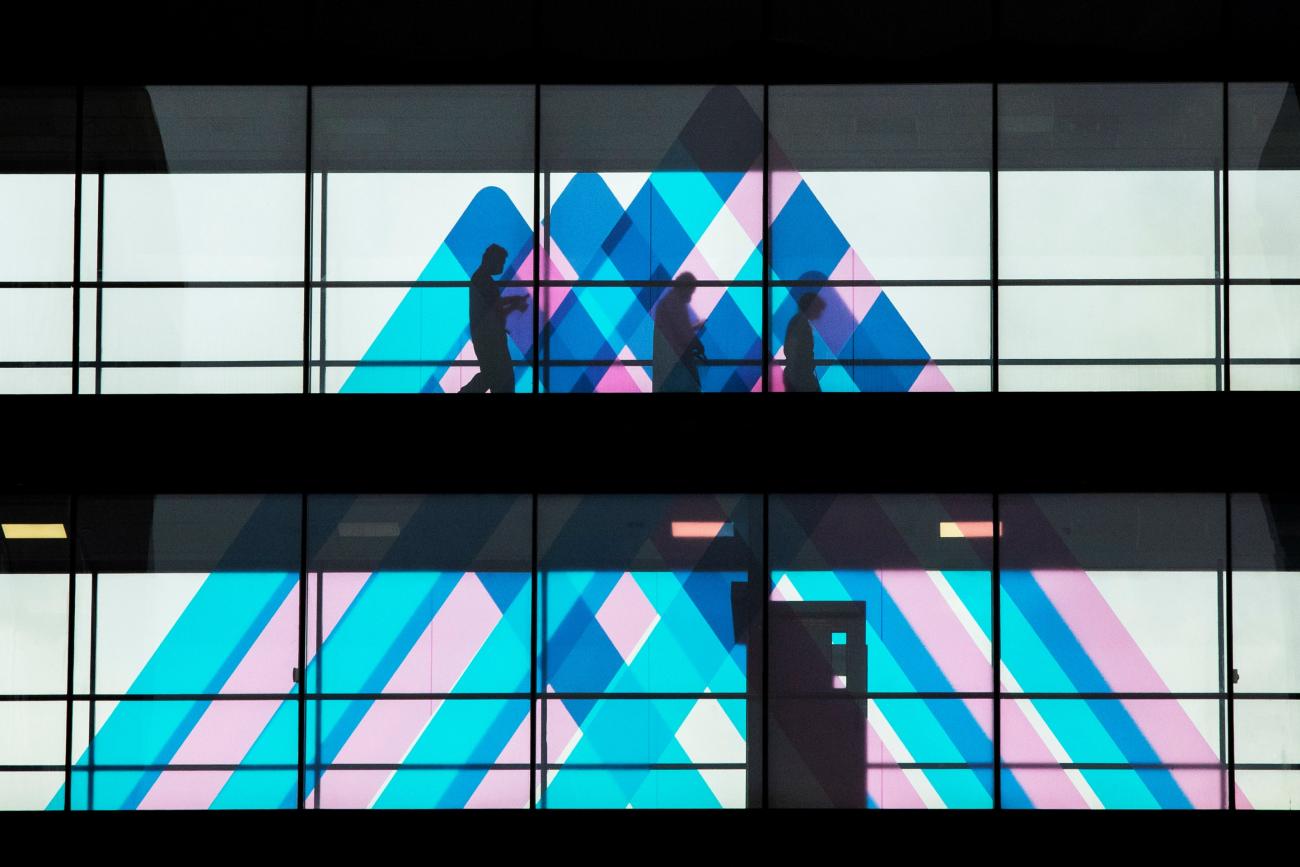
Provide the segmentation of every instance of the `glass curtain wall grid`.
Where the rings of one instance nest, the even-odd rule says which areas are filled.
[[[1278,494],[770,494],[739,495],[311,495],[4,496],[0,509],[0,807],[11,810],[841,807],[884,809],[1297,809],[1300,805],[1300,499]]]
[[[1147,84],[576,86],[92,86],[0,89],[0,393],[300,392],[454,392],[1244,390],[1300,388],[1300,107],[1294,82]]]

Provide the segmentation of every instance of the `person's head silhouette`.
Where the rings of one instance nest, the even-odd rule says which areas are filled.
[[[492,242],[485,250],[482,257],[481,268],[491,275],[499,274],[504,270],[508,252],[501,246]]]
[[[826,308],[826,302],[820,297],[819,290],[815,289],[804,293],[797,298],[798,310],[810,321],[818,319]]]
[[[804,287],[802,293],[797,297],[796,301],[799,311],[810,321],[819,318],[826,308],[826,302],[820,295],[827,277],[824,273],[817,271],[807,271],[800,276],[799,281]]]
[[[698,283],[697,278],[690,272],[683,272],[674,279],[672,289],[684,300],[689,302],[695,290]]]

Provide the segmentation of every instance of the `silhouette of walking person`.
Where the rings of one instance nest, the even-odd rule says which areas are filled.
[[[786,329],[784,343],[786,362],[783,372],[784,389],[789,392],[821,392],[820,384],[815,374],[813,333],[810,323],[819,318],[826,307],[826,303],[820,296],[816,288],[799,296],[797,301],[798,311],[792,317]]]
[[[697,279],[689,272],[683,272],[675,280],[656,305],[653,316],[652,385],[653,392],[701,392],[699,366],[705,355],[699,332],[704,327],[704,322],[692,323],[689,303],[697,285]]]
[[[504,270],[507,257],[506,249],[494,243],[485,248],[481,263],[471,277],[469,293],[469,321],[470,337],[479,365],[479,371],[460,389],[460,393],[483,393],[489,391],[494,394],[511,393],[515,392],[515,376],[508,348],[505,320],[509,313],[526,309],[529,301],[525,296],[502,297],[500,286],[493,277]]]

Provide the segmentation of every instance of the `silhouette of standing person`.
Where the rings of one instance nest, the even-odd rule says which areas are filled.
[[[786,362],[783,372],[783,381],[786,392],[821,392],[820,384],[815,374],[813,333],[810,323],[819,318],[826,307],[826,303],[815,289],[800,295],[797,302],[798,310],[792,317],[786,329],[784,343]]]
[[[652,386],[654,392],[697,392],[701,391],[699,365],[704,356],[703,346],[698,334],[704,323],[692,323],[689,303],[697,285],[696,277],[689,272],[683,272],[675,280],[656,305],[653,315]]]
[[[469,321],[470,337],[479,365],[479,371],[460,389],[460,393],[483,393],[489,391],[494,394],[511,393],[515,392],[515,378],[508,348],[505,319],[510,312],[527,309],[528,299],[523,296],[503,297],[499,285],[493,276],[502,272],[506,264],[507,250],[494,243],[485,248],[480,265],[471,277],[469,292]]]

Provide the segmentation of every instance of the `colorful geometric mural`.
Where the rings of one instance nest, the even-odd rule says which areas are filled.
[[[318,612],[322,631],[317,653],[316,617],[309,617],[306,683],[328,694],[448,693],[433,699],[314,699],[307,702],[307,762],[326,769],[308,772],[308,801],[323,807],[403,807],[528,806],[528,678],[531,593],[529,573],[325,573],[321,598],[313,581],[308,594],[309,611]],[[294,808],[297,798],[298,699],[97,702],[104,721],[74,767],[73,809],[230,808]],[[213,573],[202,578],[159,644],[148,648],[127,694],[281,695],[299,692],[293,677],[298,633],[297,574]],[[523,692],[522,700],[456,698],[485,692]],[[333,770],[334,764],[391,764],[388,770]],[[48,808],[62,807],[61,790]],[[125,769],[101,770],[103,765],[126,765]],[[522,763],[522,770],[493,767]]]
[[[1002,799],[1006,808],[1222,808],[1227,780],[1216,745],[1217,702],[1164,699],[1056,698],[1008,699],[1002,700]],[[841,570],[773,574],[773,601],[863,601],[867,609],[868,690],[892,693],[988,692],[991,688],[990,573],[910,570]],[[1003,695],[1021,692],[1101,693],[1130,692],[1161,694],[1172,692],[1143,645],[1143,634],[1108,603],[1091,575],[1077,571],[1004,571],[1001,588]],[[866,803],[872,807],[990,807],[992,800],[992,706],[986,699],[926,697],[870,699],[866,710],[867,740]],[[1084,763],[1136,764],[1136,768],[1061,768]],[[1250,803],[1239,789],[1236,803],[1245,809]],[[944,768],[898,766],[945,762]]]
[[[633,285],[639,281],[667,281],[684,272],[725,285],[698,287],[690,305],[693,316],[706,324],[701,336],[709,359],[701,373],[703,391],[761,391],[763,188],[761,135],[736,143],[728,170],[718,171],[707,153],[719,141],[735,141],[737,130],[762,126],[757,110],[737,87],[719,86],[708,92],[654,171],[552,174],[537,271],[542,281],[541,390],[560,392],[649,392],[653,310],[665,287]],[[842,287],[822,291],[828,309],[813,325],[819,377],[825,390],[890,391],[953,390],[883,289]],[[476,370],[445,363],[475,360],[469,339],[466,290],[412,286],[362,358],[377,365],[356,367],[342,384],[341,391],[455,391]],[[772,281],[872,279],[821,202],[773,143],[768,154],[772,171]],[[484,186],[434,251],[417,281],[468,281],[488,244],[502,244],[509,254],[502,281],[532,281],[534,268],[530,223],[500,187]],[[532,308],[506,317],[518,389],[531,389]],[[781,390],[781,342],[801,291],[773,287],[774,389]],[[382,366],[384,362],[428,360],[427,367]],[[893,365],[847,364],[881,359],[907,362]],[[567,281],[607,281],[613,285],[569,286]],[[505,294],[531,294],[524,288],[511,288]]]
[[[529,645],[533,614],[529,572],[333,572],[309,579],[306,684],[307,805],[314,807],[527,807],[530,787]],[[706,571],[544,572],[539,602],[538,761],[546,763],[537,803],[545,807],[742,807],[746,804],[747,646],[736,643],[733,590],[746,573]],[[296,804],[299,708],[293,670],[297,660],[299,584],[295,573],[217,573],[169,577],[171,599],[139,597],[141,637],[125,660],[112,660],[104,680],[128,673],[124,699],[96,701],[97,733],[74,763],[71,800],[74,809],[291,808]],[[1218,741],[1218,701],[1164,698],[1178,678],[1160,628],[1117,601],[1108,574],[1073,570],[1017,570],[1002,573],[1002,797],[1005,808],[1220,809],[1226,793]],[[989,571],[839,570],[773,572],[773,602],[864,602],[867,686],[877,697],[840,699],[862,704],[866,723],[863,804],[876,808],[989,808],[992,804],[992,708],[991,691],[991,600]],[[47,805],[62,808],[62,788]]]
[[[733,583],[747,580],[743,572],[549,572],[544,574],[544,644],[539,662],[548,699],[545,710],[547,785],[541,801],[545,806],[660,807],[741,807],[745,806],[746,648],[735,643],[731,606]],[[672,698],[645,697],[654,693],[676,693]],[[694,764],[734,766],[695,769]],[[712,693],[731,695],[714,700]]]

